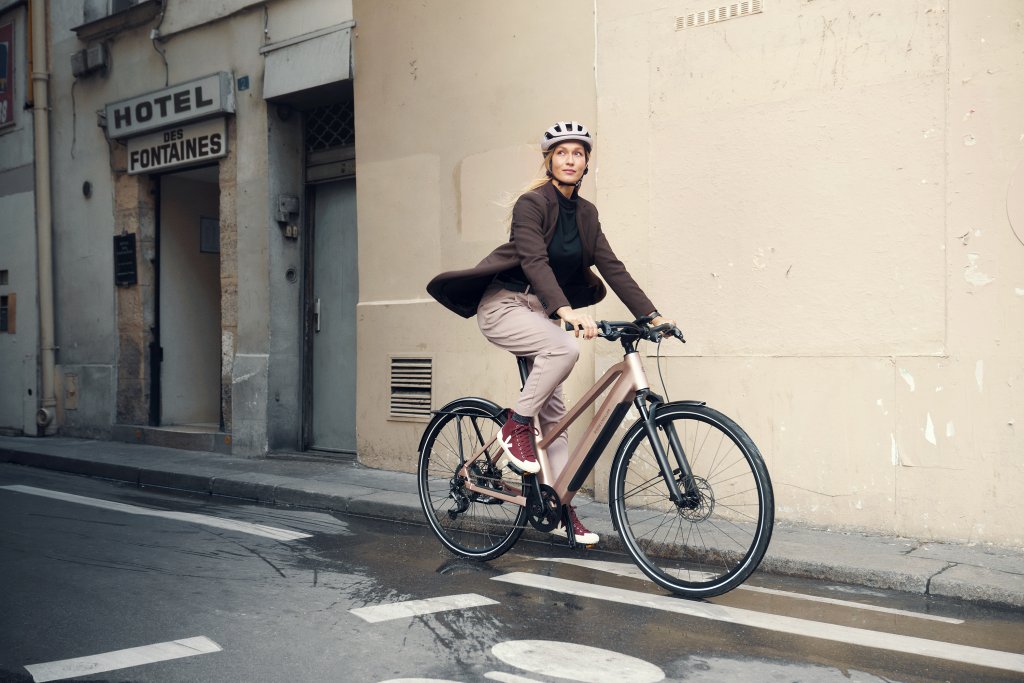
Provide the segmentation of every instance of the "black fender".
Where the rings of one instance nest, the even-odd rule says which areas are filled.
[[[491,400],[479,397],[463,397],[451,401],[441,408],[433,412],[434,416],[424,430],[418,445],[417,453],[422,453],[427,436],[431,433],[434,426],[448,415],[461,410],[474,411],[478,414],[492,417],[501,421],[507,409],[503,408]]]

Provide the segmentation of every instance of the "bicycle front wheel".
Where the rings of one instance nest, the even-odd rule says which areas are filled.
[[[490,443],[502,424],[499,407],[484,399],[464,398],[453,402],[444,407],[427,427],[419,454],[418,481],[421,504],[431,528],[443,545],[460,556],[481,560],[494,559],[512,547],[522,534],[527,515],[526,508],[466,488],[458,472],[474,453]],[[518,496],[523,490],[522,476],[491,463],[489,456],[498,454],[500,447],[494,442],[487,453],[469,466],[475,485]]]
[[[735,422],[705,405],[680,403],[661,406],[656,413],[657,435],[685,499],[678,504],[670,499],[669,490],[642,422],[635,424],[625,436],[612,466],[610,510],[628,552],[645,574],[662,587],[689,598],[702,598],[720,595],[740,585],[755,570],[768,548],[774,521],[774,501],[771,483],[760,452],[746,433]],[[691,477],[685,475],[688,466]]]

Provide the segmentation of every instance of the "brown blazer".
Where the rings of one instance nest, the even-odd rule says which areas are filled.
[[[577,222],[583,254],[583,285],[564,291],[558,284],[548,261],[547,249],[557,226],[559,211],[556,188],[549,182],[534,190],[524,193],[513,207],[510,239],[492,252],[473,268],[442,273],[433,278],[427,286],[428,293],[445,307],[466,318],[474,316],[484,292],[496,274],[520,265],[530,282],[532,292],[537,295],[549,316],[562,306],[585,307],[601,301],[606,295],[605,285],[590,269],[595,265],[603,278],[636,318],[656,311],[655,307],[615,255],[601,229],[596,207],[589,201],[579,197],[577,208]]]

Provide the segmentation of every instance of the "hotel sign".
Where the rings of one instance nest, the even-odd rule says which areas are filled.
[[[108,104],[105,111],[108,136],[117,140],[207,117],[234,112],[235,106],[231,73],[220,72],[209,76],[144,95]]]
[[[129,174],[151,173],[199,163],[223,157],[227,154],[226,122],[224,118],[219,118],[163,130],[152,134],[132,138],[126,141]]]

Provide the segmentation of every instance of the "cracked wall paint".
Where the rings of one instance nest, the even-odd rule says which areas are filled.
[[[233,378],[233,383],[238,384],[247,381],[261,372],[258,370]],[[255,402],[251,405],[255,406]]]
[[[979,287],[987,285],[996,279],[978,270],[978,262],[980,255],[975,253],[971,253],[967,255],[969,263],[965,268],[964,277],[968,283]]]
[[[913,377],[909,371],[904,368],[900,368],[899,371],[900,374],[909,387],[911,392],[915,392],[915,381]]]
[[[926,440],[933,445],[937,445],[934,424],[929,412],[926,417],[926,423],[924,431],[924,435]]]

